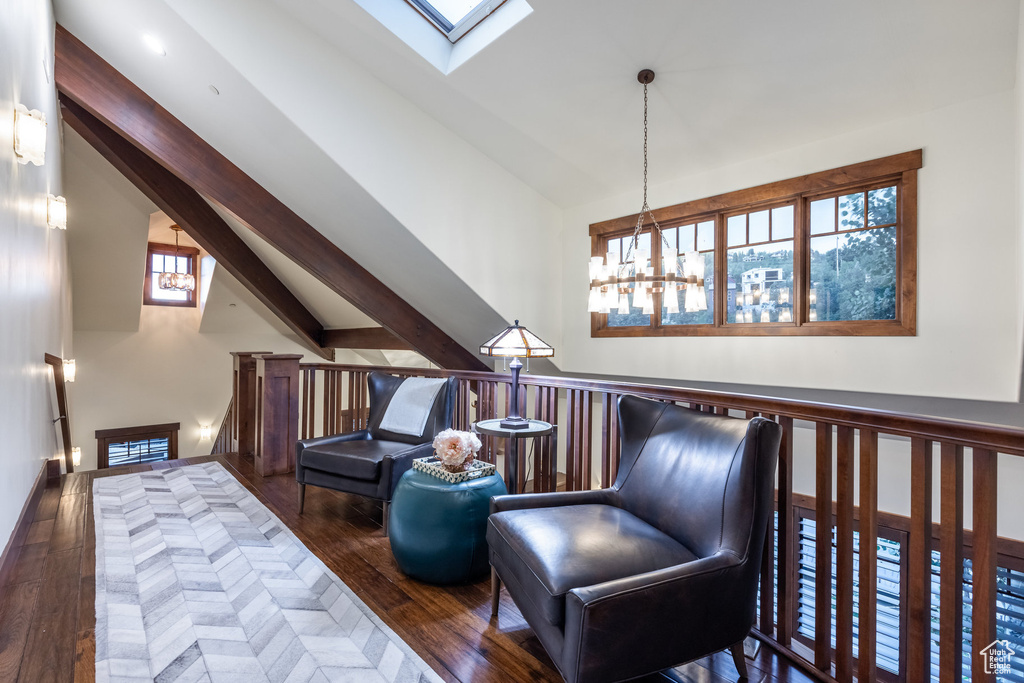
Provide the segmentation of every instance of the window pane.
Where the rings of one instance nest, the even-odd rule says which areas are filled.
[[[484,0],[419,0],[422,4],[431,6],[448,21],[453,25],[456,24],[473,10],[478,5]]]
[[[714,221],[706,221],[699,224],[697,228],[697,250],[704,251],[714,249],[715,245],[714,226]]]
[[[709,251],[701,254],[704,266],[704,287],[703,294],[696,286],[688,287],[684,290],[667,289],[663,294],[662,313],[662,325],[709,325],[714,323],[714,251]],[[669,296],[676,296],[679,313],[669,313],[666,308],[665,303]],[[680,273],[684,273],[683,267],[685,260],[685,254],[680,254],[679,259]],[[686,311],[688,305],[695,307],[706,307],[706,310]],[[704,301],[699,301],[702,296]]]
[[[747,243],[746,232],[746,214],[730,217],[727,222],[727,232],[728,246],[735,246]]]
[[[662,231],[664,239],[666,240],[671,248],[679,249],[678,244],[678,228],[667,228]],[[664,243],[661,247],[664,248]]]
[[[894,224],[896,220],[896,199],[897,195],[895,186],[892,186],[869,191],[868,196],[868,226],[876,226]]]
[[[858,193],[841,196],[839,200],[839,218],[840,224],[839,229],[843,230],[856,229],[864,227],[864,193]]]
[[[727,258],[729,278],[727,298],[729,305],[726,315],[727,323],[792,322],[794,244],[792,239],[749,247],[730,249]]]
[[[765,242],[769,240],[769,212],[767,210],[749,214],[749,243]]]
[[[691,251],[695,249],[696,243],[695,237],[696,235],[696,225],[692,224],[688,225],[682,226],[678,229],[679,234],[678,249],[681,252]]]
[[[638,308],[634,306],[635,292],[627,296],[629,313],[619,313],[617,309],[610,310],[607,317],[607,326],[612,327],[639,326],[650,326],[650,314],[642,314],[642,307]],[[632,239],[631,235],[607,241],[611,245],[617,242],[621,253],[620,259],[624,261],[628,256],[630,260],[636,260],[636,250],[646,252],[648,260],[651,255],[651,232],[644,232],[639,235],[637,246],[631,249]],[[631,268],[629,272],[620,271],[620,277],[626,277],[632,274]],[[616,249],[612,245],[611,250]]]
[[[160,254],[152,254],[152,272],[156,273],[163,272],[164,266],[164,256]]]
[[[895,227],[889,227],[811,238],[811,260],[812,318],[820,321],[881,320],[895,319],[896,305],[896,275],[897,263]]]
[[[811,234],[819,234],[831,232],[835,231],[835,204],[836,198],[833,197],[829,198],[810,202]]]
[[[637,308],[633,306],[635,293],[627,296],[629,304],[629,312],[624,314],[614,309],[609,312],[607,318],[607,326],[612,327],[641,326],[650,326],[650,314],[642,314],[642,308]]]
[[[772,234],[772,240],[778,240],[789,239],[793,238],[794,230],[794,209],[792,205],[785,206],[776,208],[771,210]]]

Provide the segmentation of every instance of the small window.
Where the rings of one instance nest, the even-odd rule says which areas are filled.
[[[504,0],[406,0],[414,7],[453,43],[457,41],[488,16],[504,2]]]
[[[199,250],[193,247],[154,243],[148,243],[147,266],[144,284],[144,305],[153,305],[189,307],[196,307],[199,280],[198,273],[198,264]],[[192,291],[161,289],[159,285],[159,275],[165,272],[174,272],[194,275],[197,289]]]
[[[180,423],[162,424],[100,430],[95,431],[97,442],[97,467],[101,469],[120,466],[146,464],[162,461],[177,459],[177,440]]]

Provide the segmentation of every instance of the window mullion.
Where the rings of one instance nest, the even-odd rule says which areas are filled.
[[[714,259],[714,276],[715,282],[713,323],[715,327],[724,327],[728,311],[728,299],[729,295],[726,241],[726,223],[723,211],[714,215],[714,240],[715,244]]]
[[[794,204],[794,270],[793,295],[794,325],[798,327],[803,325],[809,320],[808,307],[810,284],[809,239],[810,233],[810,222],[809,199],[800,196]]]

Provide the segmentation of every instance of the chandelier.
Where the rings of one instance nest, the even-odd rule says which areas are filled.
[[[195,278],[192,274],[176,272],[178,261],[178,242],[179,234],[182,228],[176,224],[170,226],[175,235],[175,252],[173,266],[175,270],[162,272],[159,274],[158,283],[160,289],[191,292],[195,290]]]
[[[670,245],[648,204],[648,86],[656,76],[650,68],[638,72],[637,79],[644,87],[643,203],[625,254],[621,261],[618,252],[609,251],[606,257],[592,256],[589,266],[590,280],[589,312],[629,314],[630,310],[629,294],[633,294],[632,307],[642,309],[643,314],[654,314],[654,294],[660,294],[666,313],[679,313],[679,293],[684,292],[684,310],[688,312],[707,311],[707,299],[704,280],[704,256],[698,251],[686,252],[680,265],[677,249]],[[640,248],[640,235],[645,224],[645,214],[650,220],[652,237],[661,247],[661,263],[652,263],[651,254]]]

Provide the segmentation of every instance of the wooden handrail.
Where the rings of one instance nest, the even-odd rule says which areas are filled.
[[[1008,426],[833,404],[808,402],[789,399],[657,385],[522,374],[519,379],[521,385],[616,394],[631,394],[658,400],[712,405],[728,409],[786,416],[794,419],[876,431],[887,435],[924,438],[971,447],[984,448],[1011,455],[1024,456],[1024,430]],[[376,371],[405,376],[440,377],[455,376],[461,380],[510,382],[510,378],[499,374],[468,371],[453,371],[430,368],[402,368],[379,366],[303,363],[299,369],[367,373]]]
[[[960,597],[965,587],[962,560],[972,558],[971,624],[979,642],[972,641],[971,667],[977,680],[988,680],[979,649],[1001,636],[996,619],[999,564],[1005,542],[997,536],[998,453],[1024,457],[1024,430],[1013,427],[849,406],[649,384],[531,375],[520,376],[521,414],[560,425],[557,445],[544,438],[535,441],[532,462],[525,462],[520,451],[518,490],[550,491],[608,487],[615,481],[620,454],[616,402],[625,393],[684,405],[703,412],[749,418],[760,415],[777,421],[783,428],[776,493],[777,527],[767,529],[766,554],[761,570],[760,613],[754,634],[821,681],[878,680],[875,610],[880,606],[875,591],[861,589],[856,597],[853,587],[878,585],[876,544],[856,544],[855,537],[872,538],[890,515],[878,509],[879,465],[894,454],[879,452],[880,437],[901,437],[911,475],[906,494],[911,510],[901,541],[901,594],[907,602],[900,605],[900,678],[909,681],[929,680],[935,641],[939,644],[942,681],[957,679],[964,640],[958,617],[967,613]],[[366,425],[368,406],[367,377],[373,370],[403,376],[458,378],[453,424],[467,430],[474,422],[500,416],[510,403],[511,377],[499,373],[377,366],[300,363],[301,385],[300,438],[356,430]],[[795,518],[802,496],[793,492],[795,449],[812,458],[816,557],[800,559]],[[933,554],[941,552],[940,596],[943,612],[942,625],[933,630]],[[798,581],[798,571],[814,571],[811,583],[817,605],[836,607],[816,610],[814,618],[800,613],[808,584]],[[503,465],[506,478],[512,472],[496,438],[485,437],[480,459]],[[964,486],[964,448],[972,449],[975,486]],[[964,532],[964,498],[973,496],[973,532]],[[796,422],[809,423],[812,431],[796,445]],[[941,487],[933,490],[932,475],[941,474]],[[938,498],[938,516],[933,521],[933,502]]]

